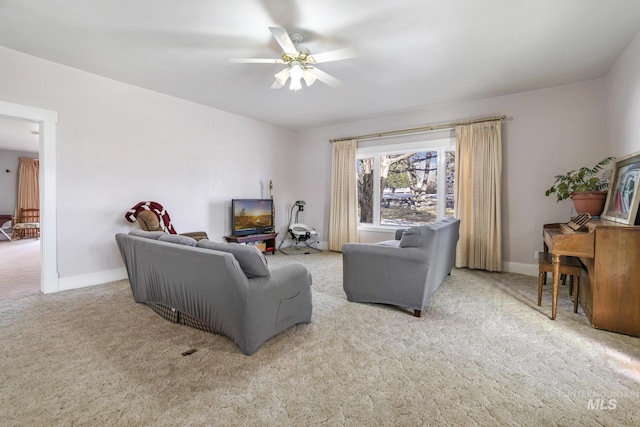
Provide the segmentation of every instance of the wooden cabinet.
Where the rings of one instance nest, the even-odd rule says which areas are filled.
[[[257,243],[257,245],[262,252],[270,252],[275,255],[276,249],[276,238],[279,233],[269,233],[267,234],[258,234],[242,236],[230,235],[232,236],[224,236],[224,239],[229,243],[250,243]]]
[[[609,221],[602,221],[595,229],[595,256],[591,258],[580,258],[586,268],[586,273],[581,276],[580,303],[593,327],[640,337],[640,227],[635,226],[604,225]]]

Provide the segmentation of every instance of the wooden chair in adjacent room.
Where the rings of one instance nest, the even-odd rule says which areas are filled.
[[[40,210],[31,208],[22,208],[21,211],[20,216],[16,218],[13,230],[12,239],[31,237],[40,238]]]
[[[8,241],[12,241],[10,234],[8,233],[12,233],[13,225],[13,221],[14,219],[12,215],[6,214],[0,214],[0,233],[5,236]]]
[[[560,274],[570,276],[570,294],[572,294],[575,288],[574,303],[574,313],[577,313],[579,297],[580,277],[582,270],[582,266],[578,258],[570,256],[561,256],[560,261]],[[553,269],[552,254],[545,252],[539,252],[538,257],[539,274],[538,275],[538,306],[541,306],[543,283],[547,272],[553,273]],[[552,313],[555,313],[555,307],[552,308]]]

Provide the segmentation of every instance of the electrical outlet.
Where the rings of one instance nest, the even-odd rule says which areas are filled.
[[[539,254],[540,251],[539,250],[535,250],[534,253],[534,259],[536,259],[537,261]]]

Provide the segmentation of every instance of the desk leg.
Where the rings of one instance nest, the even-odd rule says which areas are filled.
[[[555,321],[557,310],[557,306],[559,289],[560,271],[560,255],[553,254],[553,283],[552,306],[552,310],[551,319]]]

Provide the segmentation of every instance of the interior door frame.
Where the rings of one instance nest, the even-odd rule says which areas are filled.
[[[40,249],[41,271],[41,292],[46,293],[58,292],[59,288],[57,257],[57,247],[56,162],[57,143],[56,139],[58,118],[58,112],[23,105],[0,101],[0,116],[39,123],[39,149],[40,171],[39,177],[40,193],[40,203],[41,213],[40,218],[41,228]]]

